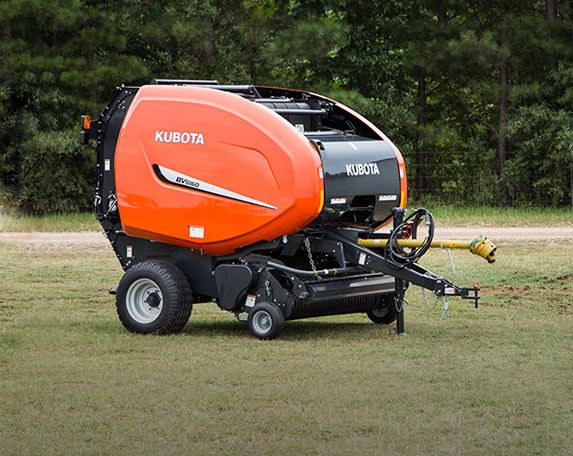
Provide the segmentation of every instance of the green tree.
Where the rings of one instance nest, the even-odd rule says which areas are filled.
[[[566,141],[570,139],[573,93],[573,4],[567,0],[423,0],[241,0],[176,0],[166,3],[129,0],[122,2],[96,2],[92,0],[1,0],[0,11],[0,181],[25,211],[59,211],[86,208],[90,206],[91,179],[87,171],[93,158],[71,146],[78,134],[78,115],[101,111],[114,87],[121,84],[144,84],[152,78],[217,79],[225,83],[275,84],[310,89],[325,93],[365,114],[390,136],[405,155],[412,194],[418,201],[431,199],[451,202],[491,204],[569,204],[571,196],[571,162]],[[61,171],[72,177],[66,190],[50,177]],[[53,186],[57,191],[37,192],[33,181]],[[70,196],[76,190],[77,202]]]
[[[84,187],[77,192],[78,204],[63,206],[56,201],[48,201],[48,192],[37,192],[31,186],[37,185],[28,177],[33,174],[37,179],[52,182],[48,177],[57,171],[30,157],[33,152],[25,146],[38,137],[39,142],[46,146],[45,150],[53,150],[46,144],[51,140],[60,145],[55,136],[43,136],[44,132],[59,132],[66,137],[77,139],[78,128],[73,129],[82,112],[97,112],[111,91],[110,82],[135,80],[146,74],[146,70],[137,57],[129,54],[127,41],[120,31],[124,9],[96,2],[34,0],[36,1],[6,0],[0,6],[4,39],[0,48],[0,127],[0,175],[5,186],[12,192],[23,210],[39,212],[90,208],[89,189],[92,183],[82,171],[88,158],[82,154],[74,156],[79,162],[62,160],[59,165],[71,180],[78,172]],[[32,164],[36,164],[39,169],[31,169]],[[49,196],[58,199],[58,193]]]

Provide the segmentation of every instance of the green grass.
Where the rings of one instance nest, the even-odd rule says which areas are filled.
[[[438,225],[467,226],[544,226],[548,225],[569,226],[573,225],[573,211],[569,208],[549,209],[521,208],[459,207],[436,205],[427,207],[432,211]],[[93,213],[64,214],[39,216],[27,216],[17,215],[13,212],[0,212],[0,232],[31,232],[35,231],[54,232],[85,231],[98,231],[100,227]]]
[[[36,231],[53,232],[88,231],[97,231],[101,229],[93,213],[60,214],[50,215],[34,215],[30,216],[18,215],[13,212],[0,212],[0,232],[32,232]]]
[[[4,455],[31,454],[194,454],[378,455],[383,454],[573,454],[573,311],[571,297],[573,286],[573,244],[502,245],[497,264],[490,265],[464,252],[454,254],[461,283],[479,279],[483,286],[483,304],[477,311],[465,302],[451,300],[449,320],[440,320],[440,307],[428,308],[417,289],[408,290],[407,336],[392,335],[388,327],[371,324],[364,315],[341,316],[287,323],[281,339],[263,342],[251,338],[245,326],[211,304],[196,305],[189,324],[181,334],[163,337],[131,335],[121,327],[107,289],[115,286],[122,273],[110,248],[87,251],[84,246],[20,246],[0,243],[0,453]],[[447,252],[434,251],[427,258],[426,265],[447,273]]]
[[[441,205],[428,205],[427,207],[431,212],[439,225],[469,226],[522,226],[573,225],[573,210],[569,208],[495,208],[483,206],[465,207],[460,207]]]

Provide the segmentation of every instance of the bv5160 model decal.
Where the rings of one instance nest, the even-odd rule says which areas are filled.
[[[166,182],[187,188],[197,190],[216,195],[235,200],[274,210],[278,207],[260,201],[205,182],[175,171],[165,167],[155,164],[153,166],[155,171],[159,178]]]

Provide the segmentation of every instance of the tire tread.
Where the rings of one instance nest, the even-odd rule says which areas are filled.
[[[126,272],[120,282],[116,297],[116,310],[123,326],[131,332],[140,333],[170,334],[181,331],[187,323],[192,312],[193,294],[188,281],[182,271],[173,264],[166,261],[150,260],[135,265]],[[152,331],[147,330],[143,325],[133,323],[121,308],[123,299],[126,291],[132,281],[140,277],[145,273],[153,276],[161,282],[164,299],[168,299],[176,305],[168,305],[168,313],[159,327]]]

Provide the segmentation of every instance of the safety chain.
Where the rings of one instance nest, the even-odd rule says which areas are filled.
[[[448,248],[447,250],[446,248],[449,258],[452,269],[452,273],[455,278],[456,274],[456,270],[452,255],[451,251],[452,250]]]
[[[442,320],[447,320],[448,318],[448,309],[449,307],[448,298],[447,296],[443,296],[443,298],[441,310],[441,314]]]
[[[310,242],[310,239],[307,237],[306,239],[305,237],[303,242],[305,247],[306,248],[309,261],[311,268],[314,273],[315,277],[318,277],[318,272],[315,263],[313,259]]]
[[[425,305],[429,308],[433,310],[437,305],[438,301],[441,298],[434,296],[435,299],[433,304],[431,303],[427,297],[427,295],[426,291],[423,287],[419,287],[419,289],[420,293]]]
[[[404,308],[405,304],[409,304],[409,302],[403,296],[400,300],[397,295],[394,295],[394,302],[395,308],[397,312],[402,312]]]
[[[433,304],[431,304],[427,297],[424,289],[420,287],[420,293],[425,305],[429,308],[433,310],[437,305],[439,300],[442,300],[441,311],[441,316],[442,320],[448,320],[448,312],[449,306],[448,297],[444,295],[443,297],[436,296]]]

